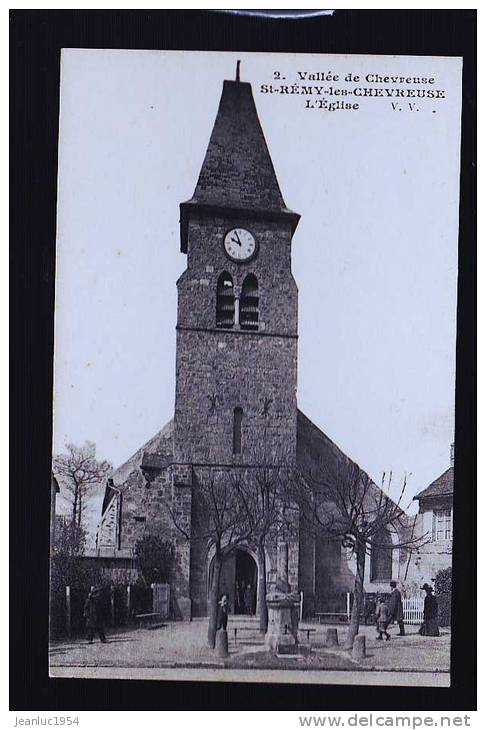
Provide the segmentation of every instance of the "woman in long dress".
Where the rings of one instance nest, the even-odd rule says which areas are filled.
[[[433,588],[428,584],[426,583],[420,588],[426,591],[426,595],[424,601],[424,609],[423,622],[419,630],[419,634],[426,636],[440,636],[437,619],[438,613],[438,605],[436,597],[432,595]]]

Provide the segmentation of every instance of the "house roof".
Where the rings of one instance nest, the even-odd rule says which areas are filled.
[[[414,500],[419,500],[425,498],[452,495],[454,490],[454,467],[449,467],[444,473],[435,480],[426,488],[417,494],[414,498]]]
[[[255,105],[251,85],[245,82],[225,80],[216,119],[194,193],[192,199],[181,204],[181,251],[187,252],[187,226],[191,208],[208,206],[247,212],[273,213],[279,216],[288,216],[294,230],[300,217],[288,209],[285,205]]]

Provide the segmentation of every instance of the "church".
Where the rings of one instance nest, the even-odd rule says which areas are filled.
[[[307,473],[317,464],[350,460],[297,406],[298,322],[298,289],[292,274],[292,238],[301,216],[286,207],[259,119],[250,84],[239,80],[239,71],[235,80],[224,81],[217,115],[192,199],[180,204],[180,246],[188,265],[177,282],[178,302],[176,337],[176,384],[174,418],[112,475],[107,485],[97,539],[99,556],[110,556],[120,566],[133,567],[135,543],[148,531],[170,536],[175,548],[175,566],[171,592],[176,614],[184,620],[207,615],[212,553],[198,532],[201,519],[197,490],[204,476],[223,470],[244,473],[260,468],[272,469],[287,464]],[[305,613],[339,610],[354,581],[354,565],[338,539],[313,538],[301,523],[284,545],[270,539],[266,547],[266,578],[269,585],[275,582],[279,552],[284,550],[289,588],[303,593]],[[221,576],[221,592],[228,591],[231,611],[238,611],[238,586],[250,585],[255,595],[259,566],[251,538],[226,557]],[[378,550],[367,559],[364,590],[387,591],[390,579],[401,580],[406,558],[400,549],[392,550],[399,537],[388,533],[383,538],[391,548]],[[174,528],[174,513],[185,534]],[[172,504],[172,515],[165,505]]]

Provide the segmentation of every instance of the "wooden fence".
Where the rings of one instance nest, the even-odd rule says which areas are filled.
[[[423,612],[424,600],[423,596],[415,596],[417,597],[408,598],[403,600],[404,620],[405,624],[420,625],[423,620]]]
[[[102,587],[99,599],[99,606],[103,616],[104,623],[109,626],[116,627],[131,624],[138,613],[152,612],[154,588],[135,585],[116,585],[110,584]],[[51,596],[51,631],[53,636],[60,635],[78,635],[85,632],[84,607],[88,592],[77,586],[66,586],[63,590]],[[168,602],[164,615],[168,615]]]

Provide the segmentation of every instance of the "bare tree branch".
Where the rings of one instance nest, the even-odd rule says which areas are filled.
[[[53,471],[71,507],[71,522],[81,527],[87,499],[94,488],[103,484],[111,472],[113,467],[108,461],[97,461],[96,456],[96,447],[94,443],[87,441],[80,448],[74,444],[66,444],[66,453],[55,455],[53,459]]]

